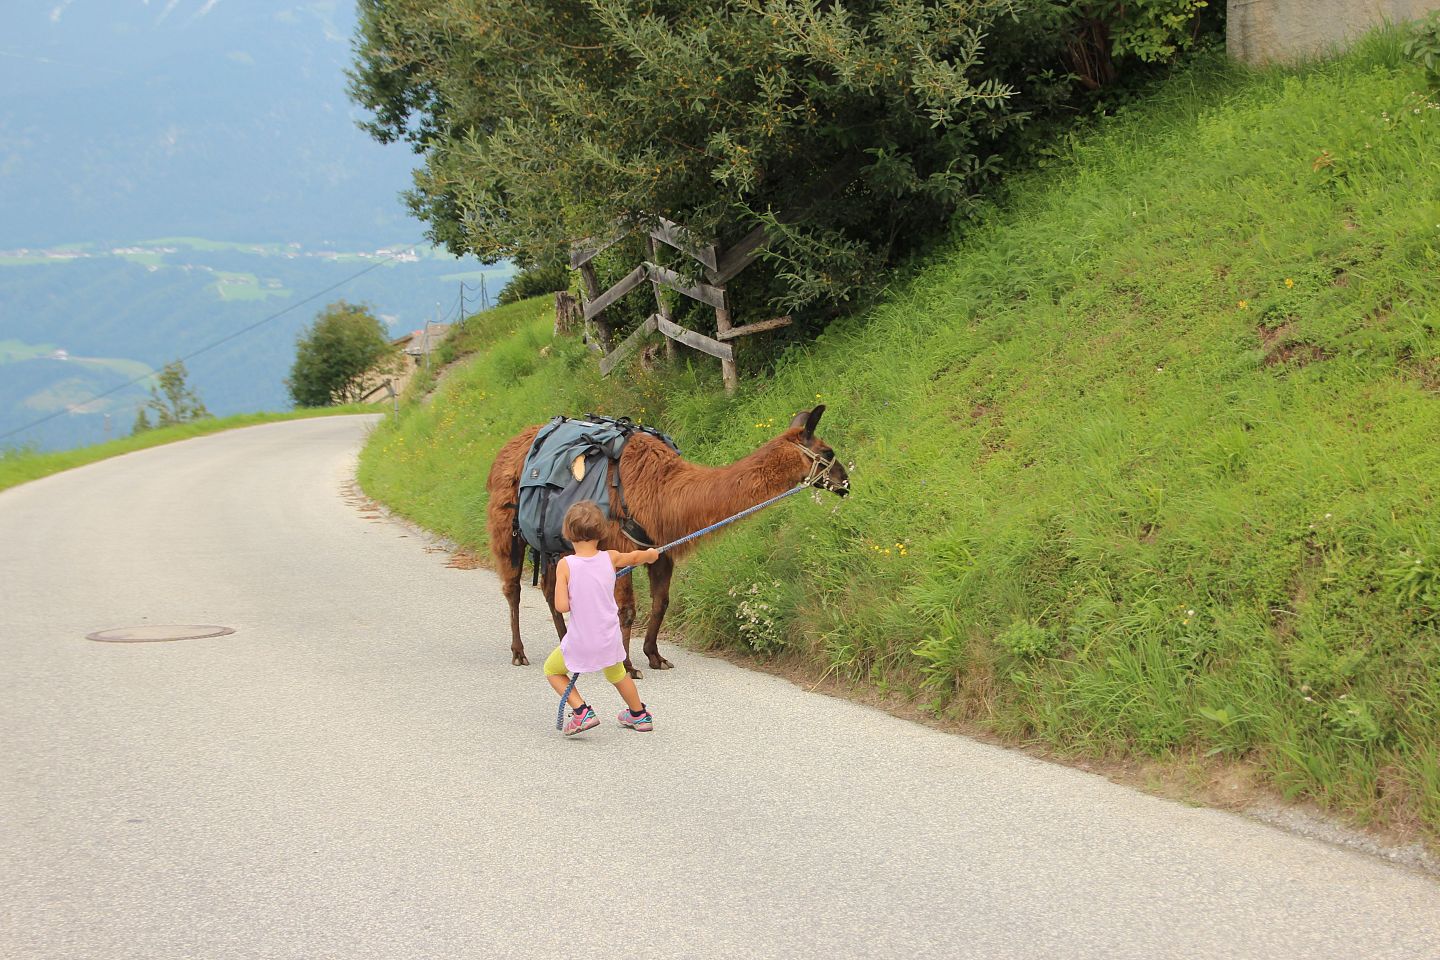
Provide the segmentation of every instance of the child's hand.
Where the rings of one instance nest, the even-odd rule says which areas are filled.
[[[659,550],[652,548],[641,552],[641,563],[648,564],[656,562],[660,556]]]

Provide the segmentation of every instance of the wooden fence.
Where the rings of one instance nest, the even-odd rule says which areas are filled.
[[[731,340],[788,325],[792,317],[786,316],[735,327],[726,296],[726,284],[749,266],[760,254],[767,238],[764,227],[758,227],[724,251],[695,237],[684,226],[660,217],[648,237],[649,256],[615,284],[602,292],[592,262],[596,255],[625,237],[622,233],[602,243],[578,246],[571,254],[571,266],[581,272],[588,297],[583,310],[584,321],[596,323],[602,344],[610,351],[601,359],[601,375],[607,375],[648,336],[659,331],[671,344],[678,343],[719,358],[726,393],[733,392],[738,382]],[[621,343],[611,348],[613,336],[601,316],[609,306],[648,280],[656,299],[656,310]],[[675,323],[661,293],[666,288],[715,309],[717,333],[715,339]],[[704,281],[689,281],[679,273],[657,264],[660,243],[675,248],[701,264]]]

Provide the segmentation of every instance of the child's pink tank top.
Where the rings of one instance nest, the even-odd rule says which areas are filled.
[[[568,590],[571,610],[567,631],[560,645],[566,667],[571,672],[587,673],[599,671],[625,660],[625,654],[614,595],[615,583],[615,569],[608,552],[601,549],[594,557],[583,558],[573,554],[565,558],[569,574]]]

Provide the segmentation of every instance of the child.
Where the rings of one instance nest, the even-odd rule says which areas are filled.
[[[629,708],[619,714],[620,725],[643,732],[653,730],[653,718],[639,698],[635,684],[624,669],[625,653],[614,594],[616,570],[626,565],[656,562],[660,551],[652,549],[624,553],[598,550],[598,541],[609,524],[595,501],[584,500],[574,503],[566,512],[561,533],[576,551],[558,562],[554,609],[571,614],[567,632],[544,664],[545,676],[558,695],[563,695],[569,683],[568,673],[603,671],[606,680],[614,684]],[[572,689],[568,702],[574,712],[562,731],[570,737],[599,724],[599,719],[576,689]]]

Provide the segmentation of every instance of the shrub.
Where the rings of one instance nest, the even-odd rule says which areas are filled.
[[[1055,654],[1057,647],[1056,640],[1053,634],[1030,621],[1021,620],[1013,623],[995,638],[997,645],[1016,658],[1026,660],[1047,658]]]
[[[729,590],[729,596],[736,598],[735,616],[740,636],[750,649],[761,654],[775,653],[785,647],[785,637],[779,619],[772,591],[778,591],[781,586],[780,581],[772,581],[768,590],[762,592],[759,582],[750,583],[748,587],[734,587]]]
[[[547,265],[534,265],[522,267],[511,279],[501,291],[497,301],[498,305],[505,305],[567,289],[570,283],[570,276],[567,264],[560,262],[553,262]]]
[[[1429,17],[1413,25],[1410,39],[1404,44],[1403,53],[1424,68],[1432,86],[1440,86],[1440,9],[1431,13]]]

